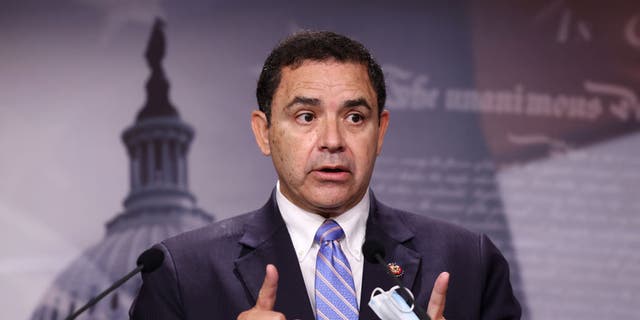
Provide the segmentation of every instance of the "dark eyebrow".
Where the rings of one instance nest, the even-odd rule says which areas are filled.
[[[285,110],[293,106],[294,105],[299,104],[313,106],[319,106],[320,104],[320,100],[316,98],[312,98],[306,97],[296,96],[294,99],[285,106]]]
[[[359,99],[348,100],[343,103],[343,108],[353,108],[361,106],[367,107],[366,108],[371,110],[372,109],[368,102],[363,98],[357,98]]]

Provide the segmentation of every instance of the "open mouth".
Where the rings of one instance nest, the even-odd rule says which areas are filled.
[[[339,165],[327,165],[316,168],[315,171],[323,173],[347,173],[351,171],[346,166],[340,165]]]
[[[336,173],[345,172],[347,171],[341,168],[323,168],[318,171],[330,173]]]
[[[350,171],[347,167],[341,166],[335,166],[337,167],[330,166],[325,167],[321,167],[314,170],[314,175],[322,181],[333,182],[343,182],[348,180],[351,175]]]

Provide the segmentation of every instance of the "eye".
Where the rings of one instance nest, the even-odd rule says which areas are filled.
[[[347,120],[352,123],[356,124],[361,123],[364,119],[364,117],[360,114],[356,113],[352,113],[348,115],[347,116]]]
[[[315,118],[314,114],[309,112],[305,112],[296,116],[296,121],[300,123],[307,124],[312,122]]]

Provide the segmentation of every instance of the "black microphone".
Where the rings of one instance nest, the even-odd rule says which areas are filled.
[[[111,292],[122,285],[139,272],[146,273],[155,271],[162,263],[164,259],[164,254],[160,249],[154,248],[150,248],[142,253],[138,258],[136,262],[137,267],[120,279],[114,283],[108,288],[92,299],[79,309],[68,316],[65,320],[72,320],[94,305]]]
[[[407,293],[408,289],[404,287],[404,286],[397,277],[393,275],[391,271],[387,266],[388,265],[385,261],[385,249],[381,244],[373,240],[366,240],[362,247],[362,250],[365,260],[373,264],[380,264],[384,268],[386,273],[392,278],[394,282],[400,289],[396,291],[406,302],[414,305],[414,312],[420,320],[431,320],[425,310],[416,304],[413,300]]]

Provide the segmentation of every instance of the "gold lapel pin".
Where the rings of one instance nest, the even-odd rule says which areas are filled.
[[[387,266],[391,274],[395,277],[400,277],[404,274],[404,270],[401,266],[394,262],[390,262],[392,263],[388,263]]]

